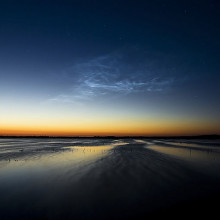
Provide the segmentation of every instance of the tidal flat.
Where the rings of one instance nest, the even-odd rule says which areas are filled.
[[[218,212],[220,193],[220,140],[206,139],[188,139],[126,138],[122,139],[111,138],[10,138],[0,138],[0,220],[53,219],[74,219],[78,220],[91,219],[146,219],[158,217],[200,217],[204,216],[214,217]]]

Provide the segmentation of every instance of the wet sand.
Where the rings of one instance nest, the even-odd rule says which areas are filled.
[[[129,139],[66,139],[33,139],[29,138],[11,139],[0,139],[0,219],[125,219],[146,219],[160,217],[178,218],[183,217],[213,217],[217,214],[220,195],[220,140],[183,140]]]

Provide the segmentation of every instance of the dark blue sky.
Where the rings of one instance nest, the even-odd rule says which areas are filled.
[[[1,116],[6,125],[12,123],[6,120],[11,116],[18,117],[23,111],[25,120],[25,112],[30,113],[32,109],[40,108],[32,114],[45,118],[52,109],[56,117],[66,114],[70,118],[97,118],[101,114],[103,118],[110,117],[116,124],[119,117],[124,114],[133,120],[176,120],[180,121],[189,120],[187,127],[197,123],[198,127],[213,124],[212,128],[201,132],[213,132],[218,133],[220,118],[220,64],[219,59],[220,41],[220,1],[215,0],[199,1],[164,1],[160,0],[144,1],[41,1],[8,1],[0,1],[0,96],[2,109]],[[30,124],[34,127],[34,116],[30,115]],[[19,114],[15,111],[7,112],[10,108],[19,109]],[[81,112],[81,108],[90,109],[90,112]]]

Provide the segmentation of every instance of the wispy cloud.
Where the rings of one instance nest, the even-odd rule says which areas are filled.
[[[92,100],[98,97],[124,96],[135,93],[158,93],[163,92],[171,88],[175,80],[171,77],[167,77],[154,74],[147,69],[144,68],[144,66],[135,66],[131,64],[124,62],[120,55],[116,56],[111,55],[107,56],[104,56],[93,59],[86,62],[78,63],[71,67],[68,71],[68,78],[71,83],[69,90],[65,93],[51,99],[51,101],[74,102],[72,103],[79,102],[85,100]]]

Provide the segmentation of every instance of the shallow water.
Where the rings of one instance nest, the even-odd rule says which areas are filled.
[[[220,146],[218,140],[177,140],[167,139],[163,140],[149,139],[101,139],[87,138],[83,139],[33,138],[25,138],[7,139],[0,139],[0,219],[130,219],[139,219],[155,215],[155,213],[164,213],[167,209],[169,214],[175,210],[186,213],[185,209],[176,208],[179,204],[188,208],[187,204],[194,203],[193,210],[197,211],[194,204],[206,205],[209,215],[215,212],[210,212],[215,205],[212,199],[220,195]],[[202,215],[203,210],[199,209]]]

